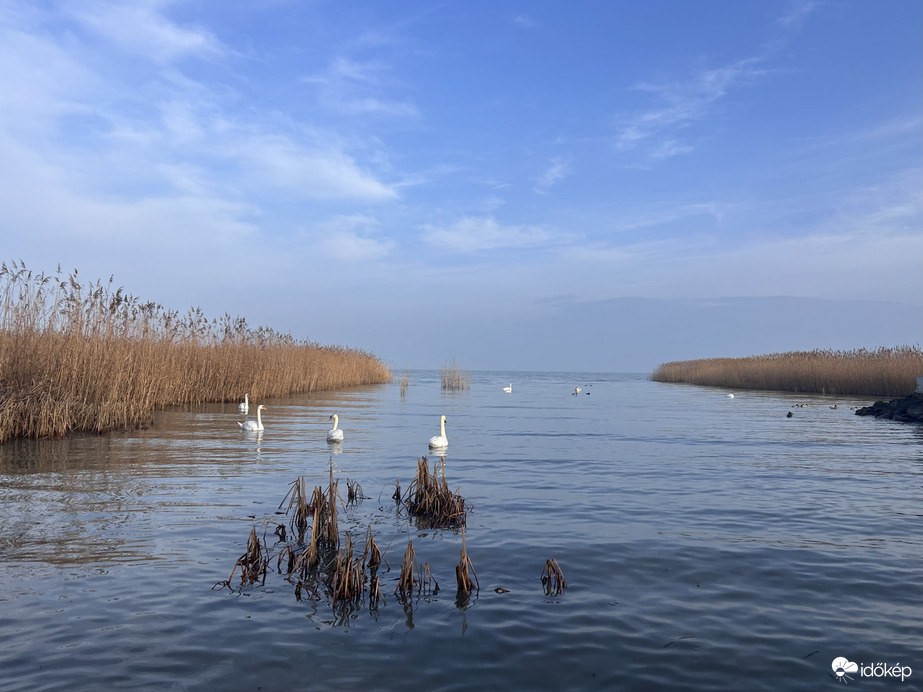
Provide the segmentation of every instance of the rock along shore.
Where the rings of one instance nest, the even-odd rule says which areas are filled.
[[[856,415],[865,416],[871,415],[880,418],[885,418],[900,422],[923,423],[923,393],[918,392],[903,398],[890,400],[889,402],[879,401],[870,406],[860,408],[856,411]]]

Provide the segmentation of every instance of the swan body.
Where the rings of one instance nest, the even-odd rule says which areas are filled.
[[[727,393],[727,398],[735,398],[735,395],[733,393],[729,393],[728,395]]]
[[[580,395],[578,394],[582,391],[582,387],[578,386],[574,389],[573,395]]]
[[[510,382],[509,386],[503,388],[503,391],[507,393],[511,393],[512,391],[512,385]]]
[[[238,408],[240,413],[248,414],[249,410],[248,394],[245,394],[245,398],[244,402],[240,403]]]
[[[448,441],[445,432],[446,415],[442,415],[440,419],[440,435],[431,437],[429,441],[429,448],[444,448],[448,446]]]
[[[326,439],[327,443],[334,443],[343,441],[344,437],[344,433],[342,429],[338,429],[338,416],[334,414],[329,417],[334,422],[333,428],[327,432]]]
[[[261,410],[269,410],[263,405],[259,405],[256,410],[257,414],[257,418],[255,421],[251,419],[242,422],[238,422],[238,424],[243,431],[251,432],[265,430],[261,420]]]

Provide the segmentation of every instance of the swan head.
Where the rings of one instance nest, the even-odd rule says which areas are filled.
[[[268,410],[266,406],[261,404],[257,407],[257,409],[258,411],[263,410]]]

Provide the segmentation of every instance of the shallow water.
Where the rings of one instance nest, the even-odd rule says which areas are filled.
[[[851,408],[870,400],[738,391],[732,400],[720,389],[654,383],[637,374],[472,373],[471,390],[442,394],[438,372],[414,372],[404,398],[398,384],[266,401],[265,432],[257,436],[238,432],[236,404],[163,412],[149,431],[54,441],[26,441],[0,445],[0,689],[380,690],[637,690],[811,690],[835,687],[832,659],[906,666],[913,672],[906,680],[851,675],[858,689],[920,689],[923,672],[923,428],[855,416]],[[228,578],[252,528],[285,522],[277,509],[295,478],[326,487],[331,462],[344,494],[347,478],[360,482],[367,499],[340,513],[340,527],[360,544],[369,525],[393,569],[383,575],[384,606],[343,611],[325,599],[296,601],[293,586],[271,570],[265,583],[233,592],[212,586]],[[467,602],[456,602],[454,571],[461,546],[460,533],[414,529],[391,500],[396,478],[406,488],[427,445],[443,413],[448,417],[445,476],[471,505],[465,537],[481,590]],[[442,588],[402,606],[392,594],[408,537]],[[539,576],[549,558],[558,560],[569,584],[562,595],[545,596]],[[338,413],[347,439],[334,449],[324,442],[330,413]]]

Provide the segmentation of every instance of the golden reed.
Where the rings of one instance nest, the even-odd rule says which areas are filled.
[[[0,265],[0,442],[19,437],[59,437],[71,432],[103,432],[137,427],[152,421],[153,411],[175,405],[238,401],[248,392],[251,400],[390,381],[391,373],[378,358],[362,350],[299,341],[265,327],[251,329],[243,318],[223,317],[209,321],[198,307],[183,315],[151,302],[144,302],[103,281],[81,285],[76,269],[71,275],[34,274],[22,264]]]
[[[911,394],[915,389],[917,376],[923,375],[923,352],[919,346],[904,346],[894,348],[862,349],[846,351],[818,350],[807,352],[789,352],[739,358],[716,358],[671,362],[659,365],[650,378],[657,382],[683,383],[739,389],[749,389],[842,395],[899,397]]]

